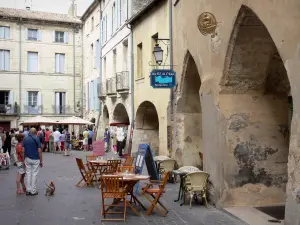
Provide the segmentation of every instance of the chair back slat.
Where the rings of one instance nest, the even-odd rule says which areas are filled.
[[[105,173],[111,173],[109,174],[117,172],[118,168],[121,164],[121,160],[108,160],[107,163],[106,170],[105,168]]]
[[[102,192],[119,193],[121,188],[123,187],[123,177],[121,176],[104,176],[103,175],[102,180],[104,184],[104,185],[101,186],[102,190]]]
[[[163,191],[167,182],[169,178],[169,176],[171,172],[172,171],[169,171],[165,173],[164,176],[162,183],[161,182],[160,187],[161,191]]]

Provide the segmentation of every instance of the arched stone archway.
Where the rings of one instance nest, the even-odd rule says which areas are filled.
[[[188,51],[185,58],[184,66],[185,64],[181,83],[180,92],[180,96],[177,102],[176,115],[176,136],[178,144],[178,148],[175,155],[177,160],[178,160],[179,164],[184,165],[202,166],[202,163],[199,154],[200,151],[202,154],[202,112],[199,93],[201,82],[197,67],[193,57]]]
[[[127,111],[125,107],[122,103],[118,103],[115,108],[113,114],[113,122],[116,123],[122,123],[127,124],[131,123],[129,121],[129,117]]]
[[[243,5],[239,12],[232,34],[227,53],[223,77],[221,83],[219,107],[226,121],[225,136],[228,152],[224,153],[223,165],[225,182],[228,189],[227,196],[223,196],[226,205],[254,205],[265,206],[285,203],[285,195],[287,179],[287,167],[289,148],[289,99],[290,85],[284,65],[276,47],[266,27],[253,11]]]
[[[135,145],[137,145],[141,143],[149,143],[153,152],[156,154],[154,155],[159,155],[159,121],[158,114],[156,108],[154,104],[148,101],[145,101],[139,105],[136,113],[135,126],[133,137],[134,139]]]
[[[107,106],[105,105],[103,108],[103,124],[104,128],[109,127],[109,114]]]

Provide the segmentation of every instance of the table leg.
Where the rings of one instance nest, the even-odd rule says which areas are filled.
[[[178,198],[177,200],[174,200],[174,202],[178,202],[180,200],[180,196],[181,192],[183,192],[182,188],[183,190],[183,180],[181,176],[180,177],[180,185],[179,189]]]

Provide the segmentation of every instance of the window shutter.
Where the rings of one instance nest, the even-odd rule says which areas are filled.
[[[86,102],[85,107],[87,112],[89,109],[89,83],[86,83],[85,92]]]
[[[55,31],[53,31],[52,34],[52,39],[54,43],[55,41]]]
[[[59,54],[55,54],[55,73],[59,73],[59,68],[60,70],[59,63],[60,61],[59,60],[60,56],[59,58]]]
[[[10,70],[10,51],[6,50],[4,52],[5,68],[4,69],[6,70]]]
[[[9,93],[9,104],[11,105],[10,109],[10,113],[16,113],[18,112],[14,112],[14,98],[13,93],[11,90]]]
[[[94,92],[95,106],[95,110],[99,110],[99,105],[98,96],[97,98],[98,94],[98,89],[97,91],[98,83],[98,79],[96,80],[94,80]]]
[[[25,28],[25,40],[28,40],[28,28]]]
[[[41,92],[38,92],[37,98],[37,102],[38,112],[40,115],[42,112],[42,96]]]
[[[100,43],[98,39],[96,42],[96,55],[95,53],[96,61],[96,66],[99,70],[100,66]]]
[[[61,73],[65,73],[65,55],[63,54],[59,54],[59,72]]]
[[[5,65],[4,50],[0,50],[0,70],[4,70],[5,66]]]
[[[42,40],[42,33],[39,29],[37,32],[37,40],[40,41]]]
[[[0,27],[0,38],[5,38],[5,27]]]
[[[6,27],[5,30],[5,37],[6,39],[10,39],[10,27]]]
[[[93,82],[92,80],[89,84],[89,98],[90,108],[89,106],[90,110],[94,110],[94,106],[93,93]]]
[[[25,91],[25,103],[26,101],[25,106],[27,107],[24,108],[24,112],[27,113],[29,112],[29,104],[28,91]]]
[[[66,43],[67,45],[68,41],[68,32],[64,32],[64,43]]]
[[[56,92],[55,95],[55,114],[59,114],[59,104],[60,106],[59,97],[59,92]]]
[[[121,6],[120,5],[120,0],[117,0],[116,11],[117,11],[116,14],[116,20],[117,20],[116,24],[117,24],[116,28],[120,27],[119,26],[120,11]]]

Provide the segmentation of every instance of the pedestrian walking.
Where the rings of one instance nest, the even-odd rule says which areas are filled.
[[[105,148],[105,152],[109,152],[110,146],[110,133],[107,127],[106,126],[104,134]]]
[[[35,135],[37,135],[37,132],[35,128],[31,128],[28,134],[24,139],[22,145],[24,149],[26,177],[26,195],[37,195],[38,193],[36,188],[37,178],[39,171],[39,167],[43,167],[42,155],[41,144],[39,138]]]
[[[58,127],[54,133],[53,132],[54,142],[54,151],[56,154],[57,150],[58,148],[58,150],[61,154],[61,145],[60,141],[61,133],[60,134]]]
[[[3,147],[4,153],[8,152],[10,156],[11,152],[11,137],[8,131],[6,131],[5,136],[4,144]]]
[[[43,145],[44,141],[44,134],[41,128],[39,128],[39,130],[37,134],[38,137],[40,141],[41,145],[41,149],[44,150],[44,143]]]
[[[65,140],[66,142],[65,135],[65,130],[63,130],[61,136],[60,136],[61,150],[64,151],[65,151],[66,146],[65,145]]]
[[[65,156],[69,156],[69,152],[71,149],[71,136],[67,128],[65,131],[65,141],[66,139],[65,146]]]
[[[16,136],[19,134],[16,134],[12,136],[11,141],[11,154],[10,156],[13,162],[12,164],[14,164],[18,161],[17,156],[16,148],[18,144],[18,141]]]
[[[16,182],[17,190],[17,194],[23,194],[26,192],[26,188],[24,180],[25,176],[25,172],[24,155],[24,151],[22,145],[22,143],[24,136],[23,134],[18,134],[13,138],[15,138],[17,142],[16,149],[16,154],[17,162],[16,160],[17,172]],[[22,190],[21,188],[22,185]]]
[[[89,135],[88,136],[88,150],[91,151],[92,151],[93,136],[94,133],[93,132],[91,128],[91,126],[88,130]]]
[[[88,139],[89,133],[87,128],[85,128],[85,132],[84,130],[83,135],[84,140],[83,138],[83,143],[84,151],[88,151]]]
[[[27,129],[27,128],[24,128],[24,133],[23,131],[24,137],[25,138],[28,134],[29,133]]]
[[[120,157],[122,157],[123,143],[125,137],[124,136],[123,128],[121,127],[122,128],[117,128],[117,151]]]
[[[51,131],[47,128],[46,127],[45,138],[45,142],[44,151],[50,151],[49,148],[49,138],[51,134]]]

